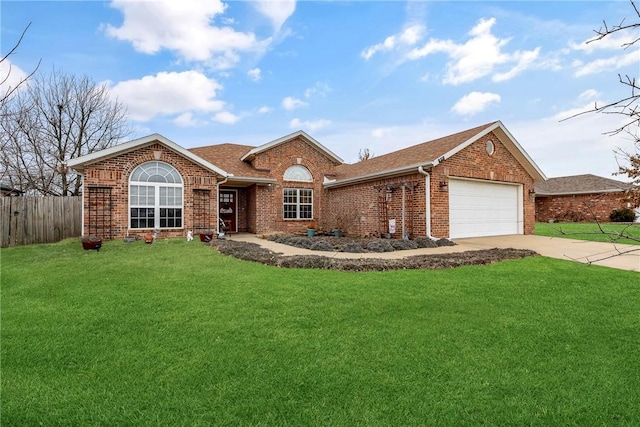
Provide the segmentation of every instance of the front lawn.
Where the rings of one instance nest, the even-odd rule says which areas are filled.
[[[599,228],[598,223],[575,223],[571,222],[551,223],[546,223],[538,222],[535,226],[535,234],[543,236],[567,238],[573,239],[606,242],[610,242],[614,241],[619,243],[640,245],[640,241],[631,239],[623,238],[618,239],[616,233],[623,233],[637,239],[640,239],[640,223],[636,223],[631,225],[627,224],[613,223],[601,223]]]
[[[78,240],[1,250],[1,422],[3,426],[48,425],[535,425],[635,425],[640,419],[640,354],[638,350],[640,291],[637,273],[539,257],[440,271],[413,270],[359,273],[275,268],[220,255],[206,245],[179,240],[161,240],[153,244],[108,242],[100,252],[83,251]]]

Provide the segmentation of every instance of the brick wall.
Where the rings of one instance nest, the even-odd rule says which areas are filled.
[[[419,173],[402,176],[366,182],[344,187],[333,188],[329,190],[328,198],[329,204],[328,214],[322,225],[323,229],[330,231],[335,227],[339,229],[345,234],[353,236],[384,236],[388,230],[388,220],[392,219],[396,220],[396,232],[391,234],[393,238],[402,238],[403,229],[412,238],[426,235],[425,226],[425,177]]]
[[[622,191],[613,193],[605,193],[578,195],[554,196],[537,196],[535,201],[536,215],[536,220],[542,222],[548,222],[549,220],[560,221],[597,221],[606,222],[610,221],[609,216],[613,210],[627,207],[627,199]]]
[[[326,203],[326,191],[323,187],[324,175],[334,173],[334,164],[327,158],[325,154],[302,138],[297,138],[286,143],[278,145],[264,152],[257,154],[252,163],[255,168],[269,170],[276,183],[268,186],[256,186],[255,191],[256,202],[255,233],[261,234],[272,233],[303,233],[311,220],[292,220],[283,218],[283,188],[308,188],[313,189],[313,221],[320,225],[324,219],[327,208]],[[301,165],[307,168],[313,176],[313,182],[306,182],[284,181],[283,177],[286,169],[294,165]]]
[[[396,219],[396,232],[393,237],[402,238],[402,187],[405,191],[405,230],[411,232],[411,237],[423,237],[427,235],[426,230],[425,177],[417,172],[415,174],[357,184],[352,186],[335,188],[329,190],[329,211],[324,226],[335,227],[341,214],[351,219],[345,230],[348,234],[375,235],[386,231],[386,225],[380,223],[381,209],[386,209],[388,219]],[[448,189],[440,189],[439,183],[446,183],[448,188],[449,177],[460,177],[512,183],[522,183],[523,201],[524,234],[533,234],[535,219],[535,207],[533,197],[528,192],[533,189],[533,179],[500,142],[494,134],[490,133],[441,163],[430,172],[431,235],[435,237],[449,237],[449,198]],[[495,150],[492,156],[486,153],[486,143],[490,139],[494,144]],[[392,193],[388,196],[384,195],[384,203],[377,202],[388,183]]]
[[[448,185],[449,177],[471,178],[491,181],[523,184],[522,190],[524,229],[524,234],[533,234],[535,222],[535,207],[533,195],[528,194],[534,189],[533,179],[493,133],[489,133],[450,158],[445,160],[433,169],[431,185],[432,235],[439,237],[449,237],[449,196],[448,191],[439,190],[439,183],[442,182]],[[489,155],[486,150],[486,144],[490,139],[493,143],[495,148],[493,155]]]
[[[128,201],[129,177],[132,171],[138,166],[149,161],[161,161],[171,165],[180,173],[184,183],[183,194],[184,209],[183,214],[183,228],[161,230],[160,237],[171,237],[186,236],[186,230],[193,229],[193,189],[210,189],[209,211],[210,215],[209,229],[215,230],[217,222],[217,181],[214,174],[168,149],[160,144],[156,143],[85,167],[84,180],[84,235],[88,234],[89,220],[89,201],[87,188],[94,186],[105,186],[111,188],[112,196],[111,233],[114,238],[124,237],[127,233],[131,235],[142,235],[151,233],[153,229],[141,229],[129,230],[128,225],[129,212]]]

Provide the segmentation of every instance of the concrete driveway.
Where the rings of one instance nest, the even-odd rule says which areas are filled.
[[[477,238],[459,239],[454,240],[456,244],[469,250],[496,248],[530,249],[544,256],[619,269],[640,272],[640,245],[632,245],[596,242],[531,235],[509,235],[507,236],[498,236]]]

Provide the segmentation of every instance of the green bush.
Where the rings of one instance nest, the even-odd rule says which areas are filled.
[[[633,210],[626,208],[618,209],[612,211],[610,215],[610,220],[613,222],[632,222],[635,220],[636,216]]]

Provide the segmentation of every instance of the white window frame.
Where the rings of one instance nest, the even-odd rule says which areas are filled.
[[[313,188],[283,188],[283,220],[304,220],[308,221],[314,219]],[[301,217],[301,206],[310,206],[310,217]],[[309,195],[311,202],[309,203],[301,203],[301,192],[307,192],[311,193]],[[286,206],[295,206],[295,217],[287,217],[287,212]],[[287,198],[287,192],[295,192],[295,202],[291,202],[287,203],[286,196]]]
[[[286,181],[311,182],[313,182],[313,177],[311,173],[305,166],[299,165],[295,165],[288,167],[282,178]]]
[[[128,216],[128,229],[133,230],[158,229],[184,229],[184,189],[183,180],[176,168],[167,163],[156,161],[150,161],[142,164],[136,167],[132,172],[129,179]],[[132,227],[132,220],[131,213],[133,208],[142,209],[153,209],[154,213],[153,217],[154,223],[153,227]],[[153,197],[153,204],[146,204],[142,203],[132,204],[132,186],[141,187],[146,187],[152,189]],[[165,227],[161,227],[161,209],[180,209],[180,226]],[[162,175],[162,174],[147,175],[147,180],[133,181],[132,179],[136,171],[140,168],[153,168],[154,163],[157,166],[161,165],[171,173]],[[180,202],[179,205],[171,204],[160,204],[160,192],[162,188],[172,188],[179,189]],[[167,176],[174,171],[180,182],[161,182],[162,179],[167,180]],[[173,180],[175,180],[175,175],[171,175]],[[150,181],[151,177],[155,179]]]

